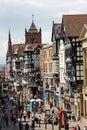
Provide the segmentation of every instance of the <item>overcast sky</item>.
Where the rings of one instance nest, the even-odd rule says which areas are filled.
[[[67,14],[82,14],[87,13],[87,0],[0,0],[0,64],[1,64],[5,63],[7,47],[8,37],[9,28],[10,29],[11,35],[12,44],[15,43],[21,43],[25,41],[24,37],[25,31],[25,26],[28,30],[30,26],[32,21],[32,14],[35,14],[34,21],[37,28],[42,28],[42,42],[45,43],[49,43],[51,42],[52,26],[52,21],[57,22],[55,23],[60,23],[62,18],[62,15]]]

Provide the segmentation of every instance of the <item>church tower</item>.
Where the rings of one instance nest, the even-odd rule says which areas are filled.
[[[29,27],[28,32],[26,28],[25,30],[25,44],[35,44],[33,43],[37,44],[35,43],[40,44],[42,43],[41,38],[41,29],[40,27],[39,32],[35,25],[33,18],[32,21],[30,28]]]

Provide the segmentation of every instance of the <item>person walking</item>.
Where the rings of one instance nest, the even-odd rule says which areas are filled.
[[[87,130],[87,125],[86,127],[85,125],[83,130]]]
[[[21,120],[19,123],[19,130],[23,130],[23,126]]]
[[[14,125],[15,127],[16,123],[17,118],[15,112],[13,115],[13,120]]]
[[[0,114],[0,130],[1,130],[1,126],[2,120],[2,116]]]
[[[80,126],[77,124],[76,130],[81,130]]]
[[[65,124],[65,130],[69,130],[69,123],[67,121]]]
[[[19,114],[20,122],[22,119],[22,115],[23,115],[21,111]]]
[[[76,130],[76,127],[73,126],[71,129],[72,130]]]
[[[25,109],[23,113],[24,119],[25,122],[26,120],[27,113]]]
[[[8,126],[9,116],[8,118],[9,114],[8,116],[8,111],[6,110],[4,114],[6,125],[7,126]]]
[[[27,122],[25,125],[25,130],[29,130],[29,124]]]
[[[28,119],[30,118],[30,110],[27,111]]]

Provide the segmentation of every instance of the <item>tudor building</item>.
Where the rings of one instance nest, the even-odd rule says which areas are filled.
[[[76,117],[80,118],[80,115],[83,115],[83,98],[82,94],[83,80],[83,61],[82,48],[82,44],[80,40],[79,41],[79,36],[82,28],[85,23],[87,23],[87,15],[81,14],[77,15],[63,15],[62,19],[62,23],[61,24],[57,23],[58,24],[53,23],[52,36],[52,41],[54,45],[53,44],[54,50],[54,51],[56,55],[54,55],[54,59],[56,59],[56,63],[58,63],[58,69],[57,67],[58,72],[59,73],[57,73],[60,78],[59,86],[60,90],[60,95],[59,95],[62,102],[63,108],[66,109],[70,109],[74,111],[76,115]]]
[[[83,83],[83,116],[86,117],[87,115],[87,24],[84,24],[84,25],[81,31],[80,36],[79,38],[82,43],[83,55],[83,74],[84,78]]]
[[[64,73],[64,47],[62,48],[60,50],[60,45],[62,47],[61,44],[60,39],[61,35],[60,37],[61,31],[61,23],[57,23],[53,22],[52,31],[52,36],[51,40],[53,43],[53,74],[57,87],[56,92],[58,92],[58,95],[59,103],[58,103],[61,108],[62,106],[61,99],[62,97],[61,92],[62,88],[66,87],[65,86],[64,79],[64,75],[63,77]],[[62,45],[64,46],[63,43]]]
[[[6,58],[6,73],[8,80],[13,80],[15,85],[20,87],[20,85],[23,90],[24,89],[24,93],[31,94],[33,96],[38,94],[38,88],[40,85],[40,51],[42,43],[41,39],[41,28],[38,30],[35,25],[33,20],[32,19],[32,23],[29,29],[25,29],[25,42],[23,43],[12,44],[11,39],[11,35],[9,30],[8,41],[8,48]],[[25,86],[25,90],[24,87],[24,85]],[[22,87],[23,85],[23,88]]]
[[[57,87],[59,85],[60,77],[59,72],[60,74],[59,65],[59,52],[60,40],[61,26],[61,24],[54,23],[54,22],[53,20],[52,32],[52,36],[51,40],[53,43],[53,74],[55,81],[56,83],[57,81]]]
[[[83,15],[85,14],[81,15],[63,15],[62,20],[62,28],[61,37],[64,42],[65,50],[65,79],[67,88],[66,91],[67,92],[64,98],[65,98],[64,100],[65,106],[67,102],[67,105],[68,109],[72,108],[75,112],[77,117],[80,118],[80,115],[83,115],[83,108],[82,95],[83,79],[83,61],[82,48],[82,44],[80,40],[79,41],[79,36],[82,28],[85,23],[87,23],[87,15]]]

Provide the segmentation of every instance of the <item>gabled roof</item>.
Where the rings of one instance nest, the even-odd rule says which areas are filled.
[[[17,49],[19,46],[19,44],[13,44],[12,47],[12,52],[14,53]]]
[[[65,31],[67,36],[70,37],[75,37],[76,35],[76,37],[80,35],[81,30],[83,26],[83,25],[87,23],[87,14],[77,14],[73,15],[63,15],[62,19],[62,23],[64,28],[64,32]]]
[[[87,39],[87,24],[84,24],[84,25],[81,31],[79,38],[80,40],[84,40]]]
[[[39,47],[41,45],[36,43],[32,44],[26,44],[22,43],[24,44],[13,44],[12,47],[12,53],[14,54],[18,53],[21,57],[22,56],[24,55],[24,51],[27,46],[31,46],[34,51],[37,47]]]

